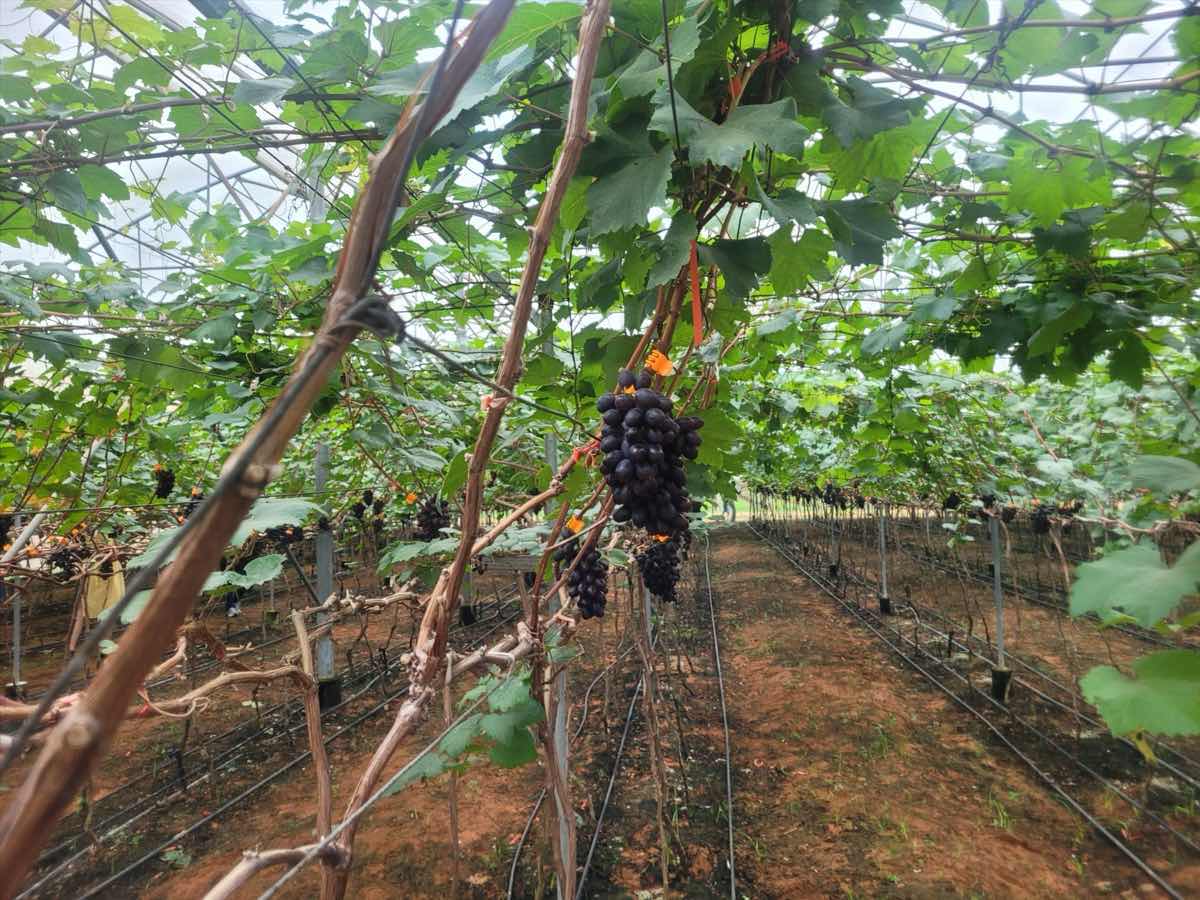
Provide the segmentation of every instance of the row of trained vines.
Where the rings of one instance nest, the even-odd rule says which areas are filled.
[[[981,724],[1159,890],[1184,895],[1158,854],[1200,854],[1193,820],[1200,786],[1200,308],[1200,7],[1192,0],[312,0],[23,0],[0,24],[0,660],[0,897],[121,894],[156,865],[186,869],[205,835],[279,785],[302,782],[307,826],[277,847],[244,836],[245,855],[202,885],[212,900],[250,889],[354,895],[366,824],[416,782],[445,785],[452,891],[467,883],[460,837],[476,808],[461,780],[476,765],[537,772],[540,792],[513,853],[507,891],[589,897],[588,877],[617,877],[600,839],[626,754],[647,767],[657,890],[693,870],[678,822],[692,792],[714,811],[709,886],[738,897],[737,719],[721,647],[731,625],[709,567],[712,540],[763,540],[822,597]],[[1086,771],[1144,827],[1120,828],[1071,785]],[[686,733],[694,655],[702,653],[710,729]],[[687,742],[699,741],[724,777],[689,785]],[[576,752],[612,772],[599,804],[576,766]],[[718,518],[749,523],[741,532],[713,530]]]

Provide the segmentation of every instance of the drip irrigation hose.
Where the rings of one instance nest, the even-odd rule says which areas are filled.
[[[952,635],[955,623],[939,610],[919,606],[908,599],[906,602],[923,628],[946,640],[970,655],[989,663],[994,656],[985,655]],[[1158,741],[1155,750],[1176,758],[1182,764],[1192,767],[1198,774],[1186,772],[1166,760],[1158,760],[1163,767],[1192,786],[1200,789],[1200,763],[1165,742]],[[1093,727],[1105,728],[1102,722],[1048,694],[1023,678],[1016,678],[1017,683],[1047,702],[1069,713]],[[1078,698],[1078,694],[1071,688],[1023,658],[1006,651],[1007,659],[1069,697]],[[869,590],[875,587],[871,579],[855,572],[851,564],[844,567],[846,576],[854,579],[863,587]],[[982,646],[994,655],[996,651],[994,642],[969,634],[968,639]],[[950,633],[940,631],[923,621],[922,617],[931,617],[943,623],[950,629]],[[1137,746],[1126,738],[1118,738],[1124,745],[1136,750]],[[912,559],[919,562],[920,558],[902,549]],[[776,547],[784,556],[789,555],[782,548]],[[1059,611],[1061,607],[1045,604]]]
[[[722,670],[718,632],[709,565],[709,543],[707,531],[703,533],[705,545],[704,566],[706,590],[710,615],[714,658],[718,685],[725,746],[725,772],[727,811],[729,867],[731,900],[737,900],[734,836],[731,746],[724,681]]]
[[[128,865],[99,885],[90,886],[80,897],[90,897],[138,869],[174,843],[188,836],[244,799],[252,795],[309,758],[311,751],[307,750],[244,791],[208,815],[177,833],[154,849]],[[408,689],[407,685],[326,738],[326,745],[363,722],[406,693]],[[56,878],[73,862],[81,856],[90,852],[90,847],[79,851],[19,894],[18,898],[31,897],[35,891]],[[380,673],[369,679],[362,689],[322,713],[323,718],[362,697],[385,673]],[[261,732],[257,732],[224,752],[225,757],[260,737]],[[480,637],[486,638],[513,618],[516,612],[493,626]],[[136,815],[129,823],[135,822],[159,808],[157,804]],[[307,726],[302,722],[287,728],[282,734],[290,734]],[[188,784],[189,789],[210,777],[211,770]],[[124,830],[124,825],[105,833],[103,840]],[[173,782],[163,790],[178,788]],[[275,708],[288,705],[286,701]],[[204,745],[193,749],[198,752]],[[106,820],[111,822],[115,815]]]
[[[892,641],[870,620],[865,611],[847,602],[794,558],[752,525],[750,530],[775,550],[821,590],[864,625],[910,666],[951,699],[977,719],[1075,812],[1107,840],[1165,893],[1174,900],[1183,900],[1183,896],[1131,848],[1124,843],[1060,786],[1056,779],[1026,754],[980,711],[972,706],[906,653],[902,647]],[[1035,733],[1041,734],[1023,721],[1023,726]],[[1077,760],[1071,759],[1085,771],[1090,771]],[[1004,708],[998,701],[993,701],[1000,709]]]
[[[510,900],[514,896],[516,873],[521,856],[533,824],[547,793],[547,789],[544,785],[535,800],[520,838],[515,847],[507,887],[507,895]],[[579,723],[571,738],[571,743],[575,742],[582,732],[587,720],[588,704],[592,690],[608,672],[636,648],[632,645],[622,652],[592,680],[584,694],[581,703],[583,712]]]

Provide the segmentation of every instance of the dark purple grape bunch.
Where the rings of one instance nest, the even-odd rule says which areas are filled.
[[[169,497],[175,485],[175,476],[174,471],[159,464],[155,464],[153,471],[156,481],[155,491],[154,496],[158,499],[165,499]]]
[[[665,541],[652,540],[650,544],[635,555],[645,588],[665,602],[673,602],[677,600],[676,589],[680,576],[680,562],[681,538],[677,536]]]
[[[428,542],[442,537],[441,530],[450,525],[449,507],[445,501],[435,497],[429,497],[422,504],[416,516],[416,528],[413,535],[416,540]]]
[[[302,527],[284,526],[266,528],[263,535],[271,545],[283,549],[302,540],[304,536]]]
[[[188,518],[195,513],[202,503],[204,499],[204,493],[197,487],[192,487],[189,499],[185,505],[183,515],[184,519]]]
[[[580,560],[568,577],[567,584],[568,594],[577,605],[582,619],[603,618],[607,600],[608,564],[593,546]],[[569,566],[579,552],[579,539],[574,539],[556,550],[554,558],[560,565],[558,570]]]
[[[695,460],[702,440],[699,433],[704,421],[694,416],[674,418],[672,399],[651,388],[654,376],[648,369],[637,375],[623,368],[618,375],[618,391],[600,396],[596,404],[604,422],[599,450],[604,454],[601,469],[607,483],[612,488],[616,507],[611,518],[618,523],[631,523],[653,534],[672,535],[688,529],[686,513],[693,508],[686,487],[684,460]]]

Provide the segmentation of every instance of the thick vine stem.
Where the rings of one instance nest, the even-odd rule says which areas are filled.
[[[449,624],[457,608],[465,570],[476,551],[485,469],[508,403],[498,397],[489,404],[471,455],[461,526],[462,537],[453,561],[441,572],[426,607],[410,659],[412,686],[388,733],[366,768],[347,806],[347,817],[356,811],[372,793],[395,749],[416,725],[426,705],[442,690],[439,677],[445,662]],[[520,376],[526,332],[540,271],[565,194],[590,136],[587,130],[588,103],[597,56],[608,23],[610,0],[591,0],[581,20],[579,50],[562,148],[530,234],[530,244],[515,302],[511,324],[495,383],[511,393]],[[345,894],[356,824],[351,824],[338,837],[346,863],[338,869],[337,883],[329,893],[322,891],[323,900],[338,900]],[[560,491],[561,480],[578,460],[574,454],[560,468],[551,490]],[[501,530],[493,529],[484,539],[494,540]],[[509,515],[506,528],[520,516]],[[531,499],[529,509],[537,506]]]
[[[161,573],[148,604],[104,665],[82,699],[51,733],[24,783],[11,796],[0,821],[0,898],[14,896],[63,810],[67,808],[107,750],[135,693],[187,616],[208,574],[216,568],[225,546],[276,469],[287,446],[360,329],[358,325],[343,325],[343,319],[370,287],[378,262],[378,253],[389,232],[411,148],[428,136],[417,131],[423,121],[430,129],[450,108],[508,18],[516,0],[492,0],[477,16],[463,45],[446,49],[449,56],[436,91],[425,99],[431,115],[414,116],[409,109],[372,163],[370,180],[358,199],[345,238],[330,301],[315,341],[303,354],[281,396],[290,400],[284,408],[273,404],[226,462],[225,472],[246,464],[238,488],[224,491],[181,544],[176,561]]]
[[[514,305],[512,321],[495,382],[511,393],[521,373],[525,337],[541,268],[562,203],[583,151],[590,138],[587,121],[592,78],[598,53],[608,22],[610,0],[590,0],[581,22],[578,58],[561,151],[530,234],[530,243]],[[471,455],[462,518],[462,537],[453,562],[442,573],[422,623],[417,646],[427,652],[429,663],[436,670],[445,651],[449,623],[455,611],[465,571],[473,554],[481,510],[484,474],[507,404],[497,398],[489,406]],[[434,673],[417,671],[414,677],[426,684]]]
[[[241,861],[204,895],[204,900],[227,900],[232,897],[259,872],[275,866],[293,864],[303,859],[313,846],[295,848],[280,849],[265,851],[245,851]],[[322,862],[335,866],[340,861],[336,845],[321,849],[320,856]]]

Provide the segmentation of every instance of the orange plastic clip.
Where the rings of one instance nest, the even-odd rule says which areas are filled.
[[[656,349],[650,352],[646,359],[646,368],[660,376],[667,376],[673,374],[675,370],[673,365],[669,358]]]

